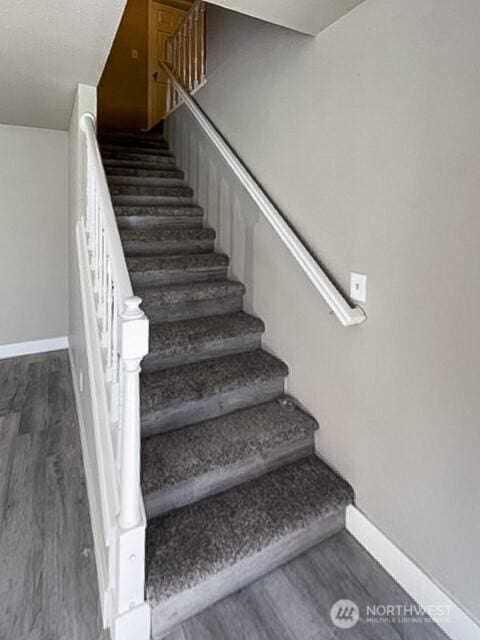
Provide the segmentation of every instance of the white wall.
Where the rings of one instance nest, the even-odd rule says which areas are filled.
[[[1,299],[0,322],[0,345],[62,337],[68,334],[68,137],[67,132],[0,125],[0,284]]]
[[[368,274],[367,324],[347,330],[339,325],[277,237],[181,108],[169,123],[174,145],[212,225],[219,231],[220,247],[232,255],[232,272],[248,286],[247,306],[267,321],[266,345],[290,365],[289,388],[319,420],[318,450],[355,488],[358,506],[382,531],[470,613],[480,619],[480,492],[479,487],[480,417],[480,128],[479,123],[480,85],[479,58],[480,6],[478,0],[367,0],[314,39],[218,8],[209,6],[208,83],[195,97],[291,222],[346,292],[351,270]]]

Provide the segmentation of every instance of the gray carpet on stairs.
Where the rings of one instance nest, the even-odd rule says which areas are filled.
[[[146,571],[147,597],[153,607],[153,637],[159,637],[172,625],[298,554],[343,526],[345,507],[353,501],[353,489],[313,453],[316,422],[294,399],[285,395],[284,386],[288,365],[261,348],[263,321],[243,312],[244,285],[228,278],[229,257],[214,251],[215,231],[202,225],[204,210],[195,203],[194,195],[162,136],[157,133],[106,132],[100,135],[104,163],[132,284],[150,321],[150,348],[141,377],[142,455],[142,486],[148,515],[152,516],[147,525]]]
[[[313,434],[318,425],[314,419],[299,408],[291,398],[283,396],[273,401],[228,414],[224,416],[167,433],[146,438],[142,445],[142,487],[145,493],[150,493],[175,484],[235,463],[254,454],[260,458],[272,450],[294,440],[305,440]]]
[[[353,489],[317,457],[312,456],[254,480],[181,509],[171,514],[150,521],[147,531],[146,561],[147,569],[147,597],[153,605],[197,584],[214,574],[248,556],[253,556],[288,534],[303,529],[316,519],[325,518],[348,505],[353,499]]]
[[[288,368],[283,362],[264,351],[258,350],[235,355],[217,358],[180,367],[144,374],[141,378],[142,415],[147,415],[150,411],[166,409],[170,404],[178,405],[229,391],[235,392],[240,387],[258,385],[273,378],[281,378],[288,375]]]

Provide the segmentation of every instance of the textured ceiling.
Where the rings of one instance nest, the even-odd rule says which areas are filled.
[[[41,2],[30,0],[0,0],[0,124],[9,124],[60,129],[68,128],[77,83],[97,85],[127,0],[45,0]]]

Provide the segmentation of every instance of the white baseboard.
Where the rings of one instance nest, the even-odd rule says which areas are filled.
[[[12,344],[0,345],[0,359],[12,358],[19,356],[68,349],[68,339],[65,335],[64,337],[53,338],[49,339],[32,341],[15,343]]]
[[[449,611],[448,616],[433,617],[438,625],[451,640],[480,640],[480,626],[450,597],[409,558],[397,547],[354,506],[348,506],[346,516],[346,528],[353,537],[364,547],[410,596],[415,601],[426,610],[433,605],[442,607],[443,611]]]

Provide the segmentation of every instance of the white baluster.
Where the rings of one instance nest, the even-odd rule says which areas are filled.
[[[113,301],[112,320],[112,352],[111,395],[110,405],[111,407],[111,422],[116,423],[120,421],[120,408],[119,379],[118,327],[119,323],[118,296],[114,281],[112,284],[112,297]],[[119,456],[117,456],[117,461],[119,460]]]
[[[177,66],[177,40],[175,36],[173,39],[172,46],[173,44],[173,58],[172,67],[174,71],[176,70]]]
[[[108,256],[107,265],[107,285],[106,302],[106,347],[107,351],[106,358],[106,377],[107,381],[112,382],[113,355],[112,331],[113,319],[113,296],[112,273],[111,262]]]
[[[95,274],[96,256],[97,245],[96,244],[97,233],[98,219],[98,195],[96,187],[94,192],[93,209],[93,219],[92,232],[90,240],[90,267],[94,277]]]
[[[193,86],[192,69],[192,65],[193,51],[192,47],[193,43],[193,28],[192,15],[189,15],[188,22],[188,88],[190,92]]]
[[[185,23],[182,30],[183,34],[183,56],[182,79],[182,84],[185,88],[186,84],[187,70],[187,26]]]
[[[206,61],[205,57],[206,41],[206,17],[205,19],[206,6],[203,1],[200,6],[200,17],[201,15],[200,24],[201,28],[200,33],[201,42],[200,57],[201,81],[203,81],[206,75]]]
[[[101,239],[103,231],[102,227],[101,212],[99,203],[97,198],[97,225],[95,243],[95,264],[94,269],[95,281],[95,285],[94,290],[97,295],[97,316],[98,314],[98,296],[100,289],[100,275],[101,253]]]
[[[172,64],[172,43],[170,37],[166,42],[166,55],[167,61],[170,67]]]
[[[171,82],[168,78],[167,81],[167,92],[166,105],[167,115],[171,112],[172,108],[172,101],[171,90],[172,92]]]
[[[194,9],[194,84],[194,88],[198,87],[199,81],[198,46],[199,40],[198,36],[199,26],[199,5],[197,4]]]

